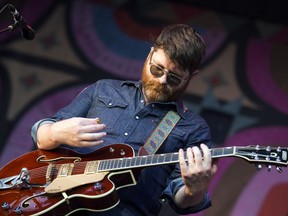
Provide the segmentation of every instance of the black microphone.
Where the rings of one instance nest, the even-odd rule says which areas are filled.
[[[35,36],[35,31],[28,25],[26,23],[23,18],[16,9],[13,5],[9,4],[9,8],[14,18],[15,24],[16,27],[20,26],[22,30],[22,34],[25,39],[29,40],[33,40]]]

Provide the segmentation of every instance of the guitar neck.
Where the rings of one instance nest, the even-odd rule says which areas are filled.
[[[138,168],[142,167],[153,166],[168,164],[179,163],[178,152],[174,152],[176,153],[170,153],[160,154],[150,155],[131,157],[116,159],[102,160],[99,162],[98,171],[108,171],[126,169]],[[230,157],[235,155],[235,152],[236,148],[234,147],[226,147],[224,148],[217,148],[211,149],[211,152],[212,158],[226,157]]]

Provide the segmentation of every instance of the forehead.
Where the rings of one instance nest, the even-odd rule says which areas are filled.
[[[154,50],[152,53],[151,60],[153,59],[153,62],[169,70],[176,70],[175,65],[172,61],[164,51],[165,50],[159,49],[158,50]]]
[[[158,50],[153,50],[151,54],[151,61],[153,61],[153,63],[166,69],[180,76],[189,76],[189,72],[181,70],[182,69],[177,68],[176,64],[174,64],[172,60],[169,57],[164,51],[163,49],[156,49]]]

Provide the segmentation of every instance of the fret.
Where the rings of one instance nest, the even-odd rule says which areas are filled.
[[[147,156],[145,155],[146,156],[142,156],[140,160],[140,162],[141,160],[140,165],[145,165],[146,164]]]
[[[123,158],[123,167],[128,168],[129,168],[128,162],[128,158]]]
[[[152,164],[152,160],[153,156],[151,155],[149,156],[147,156],[146,163],[147,165]]]
[[[116,160],[115,159],[111,159],[110,162],[110,169],[114,169],[115,167],[115,162]]]
[[[175,162],[179,160],[179,154],[177,153],[172,153],[170,154],[171,156],[171,162]]]
[[[123,158],[121,158],[121,167],[125,167],[125,159]]]
[[[164,154],[160,154],[159,156],[158,154],[158,163],[163,163],[165,159],[165,155]]]
[[[110,160],[106,160],[106,170],[110,170],[111,168],[111,164]]]
[[[127,167],[131,167],[131,162],[132,158],[126,158],[127,162],[126,165],[127,163]]]
[[[171,162],[173,158],[172,156],[174,155],[170,153],[169,152],[166,156],[166,158],[167,162]]]
[[[113,159],[112,164],[113,169],[116,169],[117,168],[117,164],[119,160],[120,159]]]
[[[103,170],[107,170],[108,169],[108,165],[107,160],[104,160],[103,163]]]
[[[226,156],[231,156],[235,154],[235,148],[233,147],[226,147],[224,148],[217,148],[211,149],[211,154],[213,158],[221,157],[225,156],[228,157]]]
[[[136,167],[136,163],[137,159],[138,158],[134,157],[131,159],[131,167]]]
[[[158,157],[159,156],[155,155],[150,159],[152,160],[152,164],[156,164],[158,159]]]
[[[122,161],[121,157],[118,161],[117,159],[117,168],[121,168],[122,166],[123,159]]]
[[[136,159],[135,166],[139,166],[141,163],[141,161],[142,157],[137,157]]]

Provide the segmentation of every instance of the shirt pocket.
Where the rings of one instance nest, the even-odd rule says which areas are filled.
[[[176,127],[174,127],[168,136],[164,144],[164,145],[161,146],[158,153],[174,152],[178,152],[179,148],[183,148],[184,138],[186,134],[185,132],[181,130]]]
[[[110,97],[104,96],[99,96],[98,99],[97,103],[93,109],[94,110],[89,112],[89,116],[97,117],[99,118],[101,123],[105,124],[107,129],[112,128],[113,128],[115,124],[119,119],[128,105],[125,101],[121,101]]]

